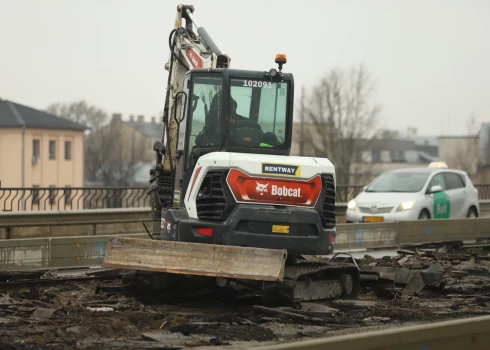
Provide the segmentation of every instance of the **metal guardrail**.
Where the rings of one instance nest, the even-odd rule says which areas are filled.
[[[122,226],[118,223],[106,224],[95,224],[94,232],[90,235],[70,237],[52,237],[0,240],[0,270],[15,270],[82,267],[99,266],[103,260],[109,237],[114,235],[118,236],[130,234],[130,236],[149,239],[148,233],[144,233],[140,220],[128,225],[124,218],[120,217],[113,220],[125,222]],[[444,240],[451,241],[459,240],[468,243],[490,242],[490,218],[430,220],[388,223],[338,224],[335,245],[335,250],[348,250],[372,248],[391,248],[406,244],[435,242]],[[61,236],[69,230],[73,232],[82,232],[87,229],[87,225],[79,225],[75,219],[71,223],[53,227],[64,229],[56,234]]]
[[[0,212],[21,211],[73,210],[117,208],[133,208],[146,207],[150,206],[150,198],[146,193],[147,187],[68,187],[64,188],[54,187],[43,188],[37,187],[31,187],[29,188],[0,188]],[[363,185],[338,185],[336,189],[336,202],[347,202],[362,191]],[[490,185],[476,185],[479,191],[479,196],[481,200],[490,200]]]
[[[286,343],[277,345],[256,347],[257,350],[346,350],[390,349],[395,350],[443,350],[483,350],[489,348],[490,340],[490,316],[475,317],[427,324],[393,328],[384,330],[363,332],[304,341]]]

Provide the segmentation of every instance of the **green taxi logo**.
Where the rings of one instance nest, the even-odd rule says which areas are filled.
[[[434,200],[433,204],[433,208],[434,218],[437,219],[448,219],[450,215],[450,202],[447,198],[447,195],[443,192],[438,192],[440,193],[435,193],[433,199]]]

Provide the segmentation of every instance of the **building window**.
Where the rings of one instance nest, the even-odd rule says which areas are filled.
[[[65,141],[65,160],[71,160],[71,141]]]
[[[55,202],[55,195],[56,197],[55,191],[55,187],[54,185],[50,185],[49,188],[50,188],[49,191],[49,201],[50,205],[53,205]]]
[[[68,205],[70,205],[71,207],[72,197],[71,190],[70,186],[65,186],[64,192],[65,202],[65,206]]]
[[[371,162],[374,163],[379,163],[381,160],[381,152],[379,151],[373,150],[371,154]]]
[[[40,140],[38,139],[33,139],[33,154],[32,152],[33,157],[39,157],[40,155]]]
[[[39,205],[39,190],[35,188],[39,188],[39,185],[33,185],[32,196],[32,205]]]
[[[49,159],[56,159],[56,141],[52,140],[50,140],[49,143]]]

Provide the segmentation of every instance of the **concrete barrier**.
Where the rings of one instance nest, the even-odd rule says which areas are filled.
[[[150,230],[152,226],[150,207],[140,208],[108,209],[56,211],[22,212],[0,213],[0,239],[38,238],[49,237],[71,237],[69,236],[127,234],[144,232],[143,222]],[[337,203],[335,211],[337,216],[338,230],[345,221],[346,203]],[[480,217],[490,217],[490,200],[480,201]],[[339,243],[344,242],[343,238]]]
[[[469,318],[431,323],[380,330],[373,330],[350,334],[332,336],[324,338],[293,342],[288,342],[276,345],[255,347],[258,350],[356,350],[380,349],[416,350],[434,350],[438,349],[451,350],[459,350],[464,349],[481,350],[488,349],[490,338],[490,315]]]
[[[365,223],[361,224],[341,224],[337,225],[337,234],[335,244],[335,249],[339,250],[352,249],[380,248],[383,247],[392,247],[397,245],[397,227],[396,223]]]
[[[476,243],[485,240],[490,237],[490,218],[478,218],[476,219],[459,219],[437,220],[410,221],[400,222],[397,223],[397,238],[398,244],[409,244],[426,243],[449,240],[458,240]]]
[[[434,220],[388,223],[343,224],[337,225],[336,250],[351,250],[373,248],[385,249],[407,244],[425,243],[444,240],[454,241],[455,240],[473,243],[490,241],[490,218],[479,218],[475,219],[462,219]],[[106,244],[110,236],[128,236],[149,239],[148,235],[140,231],[133,234],[123,234],[119,233],[108,235],[82,236],[0,240],[0,270],[46,269],[53,268],[87,267],[100,265],[105,255]]]
[[[17,212],[0,214],[0,238],[5,239],[81,236],[130,234],[144,232],[144,222],[151,231],[152,226],[151,215],[151,210],[148,208],[109,209],[66,211]]]
[[[0,241],[0,270],[40,270],[98,266],[102,265],[110,235],[103,235],[101,236],[63,237],[49,238],[21,239],[6,240]],[[145,234],[131,234],[123,236],[149,239],[149,235]]]

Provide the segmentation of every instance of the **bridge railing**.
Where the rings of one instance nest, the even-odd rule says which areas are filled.
[[[150,207],[150,198],[146,193],[147,187],[73,187],[69,188],[49,187],[47,188],[35,187],[30,188],[0,188],[0,211],[8,212],[13,211],[76,210],[91,209],[128,208]]]
[[[120,208],[138,208],[150,206],[150,198],[146,193],[148,187],[32,187],[27,188],[0,188],[0,212],[63,210],[101,209]],[[363,185],[338,185],[336,189],[336,201],[339,203],[345,203],[359,194],[363,190]],[[476,186],[479,191],[479,200],[490,200],[490,184],[481,184]]]

